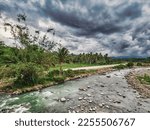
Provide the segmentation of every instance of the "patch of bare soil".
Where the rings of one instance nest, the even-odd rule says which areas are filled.
[[[132,87],[138,91],[139,91],[139,92],[142,96],[146,98],[150,98],[150,85],[144,84],[141,83],[137,77],[140,76],[144,76],[142,75],[146,74],[150,75],[150,70],[149,69],[147,70],[143,70],[145,69],[137,71],[131,72],[126,76],[126,78],[128,83],[131,84]]]

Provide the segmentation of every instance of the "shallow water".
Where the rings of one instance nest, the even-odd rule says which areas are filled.
[[[28,112],[83,112],[149,112],[150,110],[150,99],[145,99],[141,98],[138,92],[132,89],[133,88],[128,85],[124,76],[130,72],[131,70],[127,69],[127,70],[116,71],[109,73],[105,75],[94,75],[89,77],[67,82],[63,84],[59,85],[57,85],[38,91],[22,94],[17,96],[13,96],[2,94],[0,96],[0,112],[6,112],[4,113],[13,112],[17,113]],[[65,98],[65,102],[59,101],[62,99],[60,98]],[[81,90],[80,88],[84,88],[86,90]]]

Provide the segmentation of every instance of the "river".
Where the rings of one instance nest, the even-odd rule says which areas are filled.
[[[40,91],[31,92],[15,96],[11,96],[6,94],[0,94],[0,113],[31,113],[35,112],[40,113],[54,113],[69,112],[73,113],[78,112],[114,112],[150,112],[150,98],[145,99],[140,96],[138,92],[131,87],[126,80],[124,76],[133,70],[127,69],[119,71],[116,71],[100,75],[99,74],[80,79],[66,82],[60,85],[56,85],[48,88],[43,89]]]

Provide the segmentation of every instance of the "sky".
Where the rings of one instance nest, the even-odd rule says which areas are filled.
[[[56,34],[54,38],[55,41],[61,41],[61,44],[67,48],[73,53],[86,53],[91,52],[96,53],[96,52],[104,54],[107,53],[111,56],[115,56],[144,57],[150,56],[150,0],[0,0],[0,11],[1,15],[5,16],[15,22],[17,14],[21,13],[25,13],[28,18],[28,24],[32,27],[44,32],[49,26],[55,29]],[[9,36],[9,34],[5,35],[0,25],[0,38],[3,38]]]

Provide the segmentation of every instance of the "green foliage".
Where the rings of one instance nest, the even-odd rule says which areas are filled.
[[[35,64],[29,63],[27,64],[26,64],[20,68],[17,78],[14,83],[15,85],[15,86],[19,87],[30,86],[37,84],[39,79],[38,71],[37,66],[33,65]]]
[[[54,82],[60,83],[64,83],[65,79],[65,77],[63,76],[55,76],[53,79]]]
[[[150,85],[150,76],[146,74],[143,76],[138,76],[138,80],[139,79],[141,83]]]
[[[124,69],[128,66],[121,64],[116,66],[113,68],[120,70],[120,69]]]
[[[59,75],[60,71],[58,70],[52,70],[54,71],[49,71],[48,76],[52,81],[54,77]]]
[[[8,66],[4,65],[6,66],[1,66],[0,69],[0,79],[9,78],[14,78],[17,74],[17,70],[16,72],[15,66]]]
[[[132,62],[130,62],[126,64],[127,67],[132,68],[134,65],[134,63]]]
[[[139,62],[135,65],[140,66],[142,66],[142,64],[143,63]]]
[[[67,77],[74,77],[75,75],[75,71],[74,71],[70,69],[69,69],[65,71],[64,70],[64,75]]]
[[[58,48],[57,56],[58,56],[59,63],[64,63],[64,62],[67,57],[69,53],[68,49],[64,47],[59,47],[61,48]]]
[[[109,56],[108,58],[108,54],[103,55],[100,53],[95,53],[89,52],[91,53],[80,53],[79,55],[71,54],[69,56],[69,61],[72,63],[87,64],[97,64],[101,65],[104,64],[108,64],[112,63],[112,60]]]

